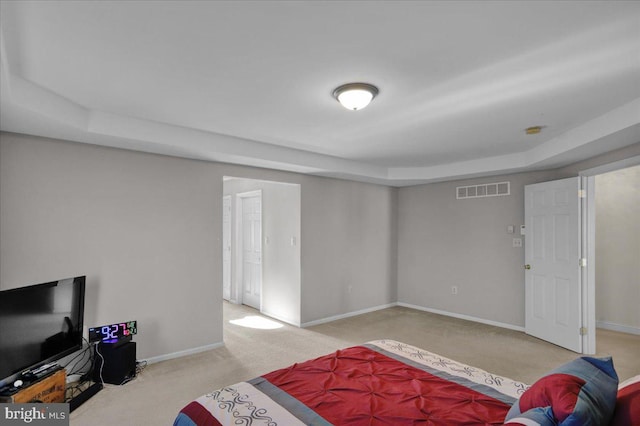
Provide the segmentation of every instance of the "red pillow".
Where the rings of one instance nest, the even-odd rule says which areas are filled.
[[[578,400],[578,396],[586,382],[584,379],[568,374],[551,374],[539,380],[526,392],[521,397],[519,402],[521,410],[525,411],[537,407],[551,406],[554,416],[557,421],[562,422],[575,411]]]
[[[546,426],[607,425],[612,417],[615,407],[618,388],[618,379],[611,357],[600,358],[586,357],[580,357],[555,369],[532,385],[512,406],[505,419],[505,424],[532,425]]]
[[[610,426],[619,426],[640,425],[640,374],[622,383],[618,390],[614,415],[610,423]]]

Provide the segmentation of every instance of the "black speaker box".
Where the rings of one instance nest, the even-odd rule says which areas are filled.
[[[123,344],[109,343],[98,342],[93,374],[93,380],[98,383],[102,382],[106,383],[119,385],[127,382],[136,376],[136,342],[128,341]]]

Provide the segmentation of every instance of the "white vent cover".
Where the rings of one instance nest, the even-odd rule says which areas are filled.
[[[510,182],[500,182],[496,183],[492,183],[486,184],[456,187],[456,199],[477,198],[490,197],[510,195]]]

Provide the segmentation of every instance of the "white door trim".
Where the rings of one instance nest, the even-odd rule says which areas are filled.
[[[582,346],[584,354],[595,354],[596,341],[595,330],[596,332],[595,295],[595,176],[590,177],[580,176],[581,190],[586,196],[581,203],[581,217],[582,221],[581,230],[582,235],[581,254],[581,258],[586,259],[587,265],[581,269],[582,301],[582,322],[587,331],[583,336]],[[593,247],[592,251],[589,247]]]
[[[223,265],[223,299],[227,300],[233,303],[237,303],[236,299],[233,293],[234,292],[234,288],[232,280],[232,251],[234,246],[232,236],[232,224],[233,220],[232,216],[233,212],[232,203],[232,195],[223,195],[223,229],[222,233],[223,237],[222,239],[223,253],[222,261]],[[225,257],[225,250],[227,250],[226,243],[230,246],[228,247],[229,253],[228,266],[227,268]],[[229,210],[228,222],[225,222],[225,208],[228,204]],[[225,288],[228,283],[228,295]]]
[[[582,189],[586,195],[583,205],[582,235],[586,237],[583,246],[582,258],[587,259],[587,267],[583,269],[582,285],[583,289],[583,323],[587,328],[587,332],[583,337],[583,354],[596,354],[596,324],[595,297],[596,285],[595,264],[596,260],[595,255],[595,177],[601,174],[634,166],[640,165],[640,156],[635,156],[589,169],[580,172]]]
[[[243,265],[244,261],[242,240],[243,224],[243,208],[242,204],[243,198],[259,197],[262,206],[262,190],[255,190],[236,194],[236,207],[235,224],[236,222],[235,245],[236,258],[235,269],[236,273],[234,282],[237,302],[239,304],[243,304]],[[261,277],[260,300],[260,311],[262,311],[262,279]],[[260,274],[263,275],[262,267],[263,266],[261,262],[260,270]],[[262,219],[259,224],[262,228]],[[260,234],[262,235],[262,230]]]

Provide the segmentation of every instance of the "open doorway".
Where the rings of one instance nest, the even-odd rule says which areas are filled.
[[[640,272],[640,220],[640,165],[609,172],[595,176],[596,232],[595,250],[596,254],[596,327],[621,332],[640,335]]]
[[[263,314],[296,326],[300,325],[301,284],[300,273],[300,225],[301,209],[300,184],[295,184],[224,176],[223,188],[223,298],[231,303],[248,305]]]
[[[584,305],[585,316],[583,322],[587,328],[584,353],[596,353],[596,332],[597,328],[640,334],[640,315],[636,309],[640,300],[640,266],[637,261],[640,248],[640,232],[637,221],[640,198],[639,192],[640,184],[640,156],[639,156],[581,172],[582,186],[586,192],[586,205],[584,209],[584,237],[587,265],[583,279],[586,299]]]

